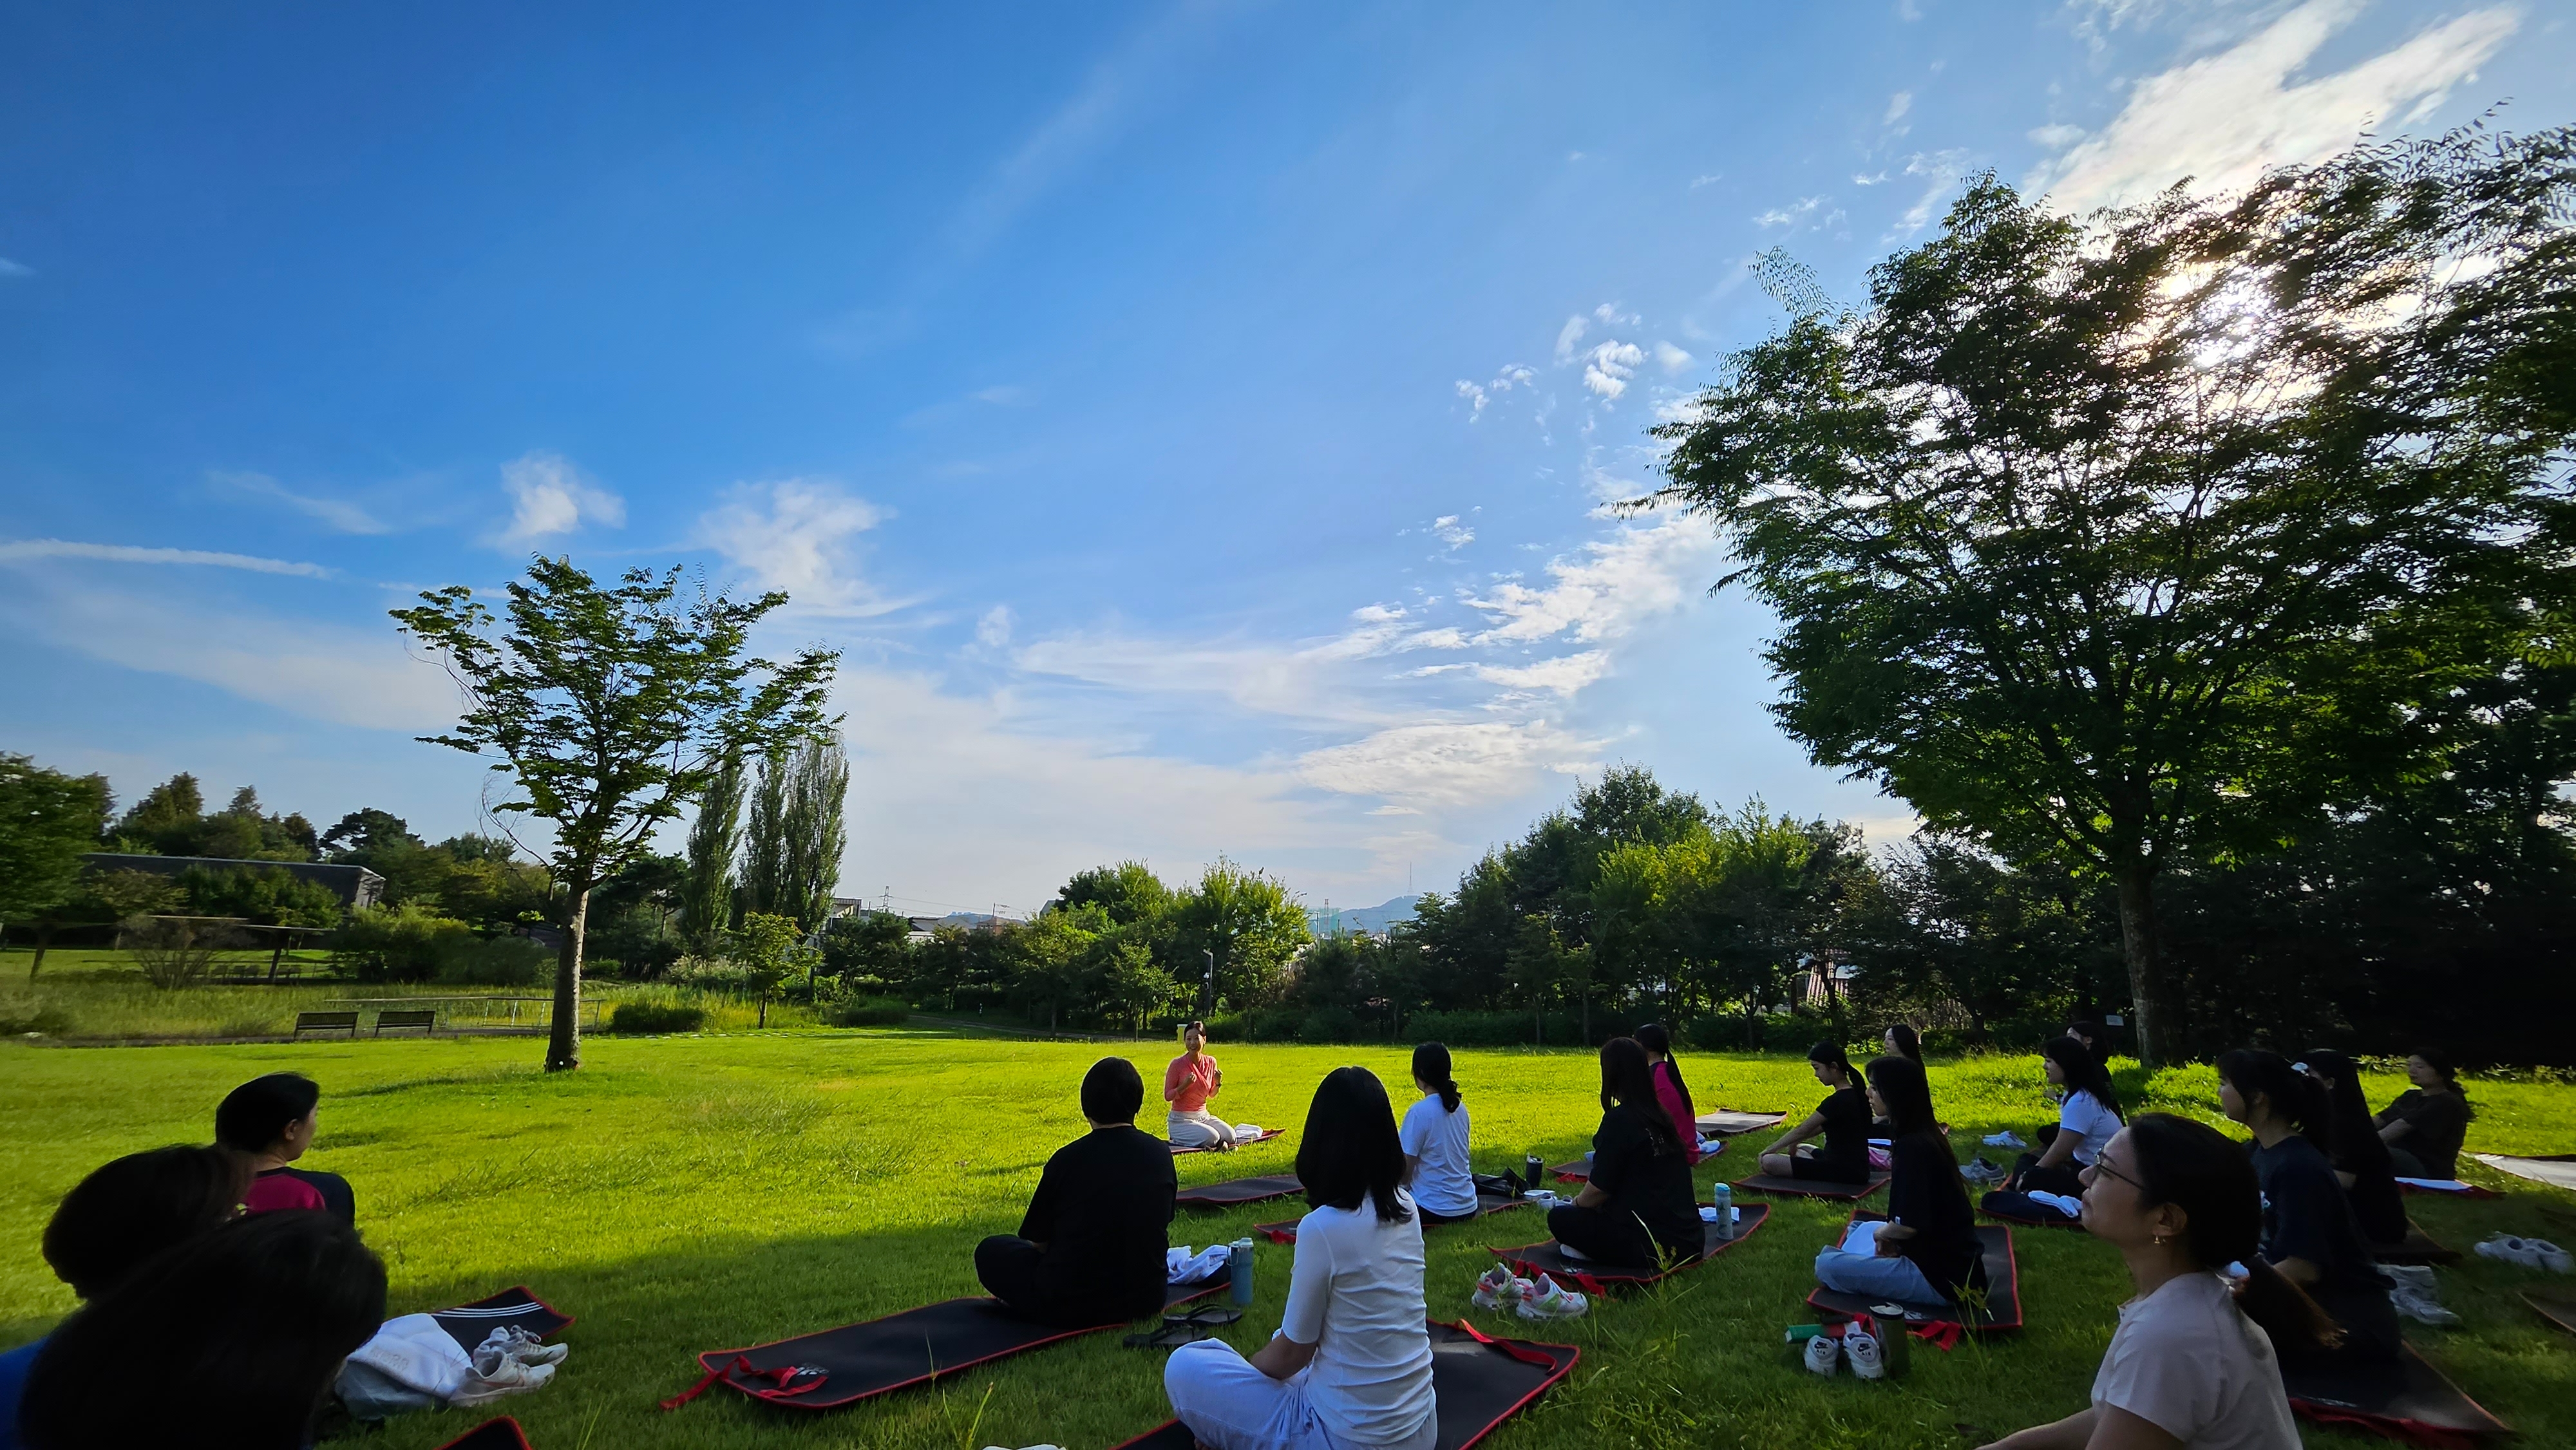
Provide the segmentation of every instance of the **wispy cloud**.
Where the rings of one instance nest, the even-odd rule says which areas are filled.
[[[1651,523],[1627,525],[1546,566],[1550,582],[1539,588],[1508,580],[1462,602],[1485,616],[1489,625],[1474,638],[1477,643],[1529,643],[1565,635],[1585,644],[1620,639],[1646,620],[1678,608],[1694,587],[1686,582],[1706,572],[1718,546],[1712,531],[1684,514],[1666,514]]]
[[[0,277],[11,278],[22,278],[34,275],[34,268],[4,257],[0,257]]]
[[[698,536],[765,589],[784,590],[796,612],[857,617],[880,615],[900,607],[900,601],[885,600],[859,575],[855,554],[856,538],[889,517],[888,511],[852,495],[837,481],[826,478],[794,478],[780,481],[736,484],[725,502],[699,519]]]
[[[1970,154],[1965,150],[1954,148],[1932,153],[1917,153],[1909,157],[1904,168],[1904,175],[1921,179],[1925,183],[1918,197],[1899,220],[1881,239],[1882,245],[1918,234],[1929,224],[1942,203],[1960,183]]]
[[[2504,7],[2479,8],[2424,30],[2393,48],[2333,74],[2296,80],[2324,44],[2360,14],[2365,0],[2308,0],[2226,50],[2136,81],[2120,114],[2098,133],[2051,132],[2065,148],[2032,171],[2025,186],[2071,212],[2138,201],[2188,177],[2200,191],[2228,191],[2245,187],[2272,165],[2313,163],[2347,148],[2367,129],[2394,132],[2428,116],[2506,42],[2521,23],[2517,11]],[[2127,6],[2098,6],[2115,24]]]
[[[1590,350],[1584,369],[1583,382],[1589,390],[1607,400],[1615,400],[1625,392],[1638,367],[1644,362],[1645,353],[1636,344],[1611,339]]]
[[[332,571],[321,565],[215,551],[86,543],[45,538],[0,542],[0,562],[18,562],[45,559],[74,559],[133,564],[174,565],[219,567],[266,574],[316,578],[328,578]]]
[[[501,466],[502,485],[512,502],[512,519],[494,540],[501,548],[518,549],[544,538],[573,532],[589,523],[621,528],[625,521],[624,499],[592,482],[561,454],[535,450]]]
[[[1914,97],[1910,91],[1899,90],[1892,95],[1885,109],[1882,119],[1882,126],[1894,126],[1910,112]]]
[[[378,519],[359,505],[341,500],[292,492],[268,474],[244,471],[209,470],[206,478],[218,488],[269,500],[318,521],[337,532],[355,535],[380,535],[392,532],[391,526]]]
[[[1757,226],[1767,229],[1778,227],[1829,226],[1843,219],[1843,211],[1828,207],[1827,199],[1821,196],[1808,196],[1783,206],[1774,207],[1756,215],[1752,219]]]
[[[1352,742],[1311,751],[1297,761],[1297,775],[1308,783],[1336,794],[1385,798],[1391,804],[1414,808],[1468,806],[1526,790],[1534,773],[1551,772],[1570,775],[1598,767],[1605,740],[1583,738],[1548,720],[1523,721],[1437,722],[1388,728]]]

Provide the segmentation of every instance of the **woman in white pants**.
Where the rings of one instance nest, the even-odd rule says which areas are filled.
[[[1210,1450],[1432,1450],[1439,1438],[1424,1294],[1424,1257],[1420,1220],[1401,1185],[1406,1164],[1390,1104],[1381,1080],[1363,1068],[1343,1067],[1327,1076],[1313,1100],[1295,1164],[1313,1209],[1298,1224],[1289,1294],[1279,1333],[1247,1359],[1220,1339],[1183,1345],[1167,1362],[1165,1387],[1175,1414]]]
[[[1195,1019],[1183,1025],[1181,1038],[1185,1051],[1167,1066],[1164,1092],[1170,1107],[1167,1122],[1167,1136],[1173,1147],[1231,1149],[1237,1138],[1231,1126],[1206,1110],[1207,1101],[1222,1088],[1222,1072],[1213,1057],[1205,1053],[1205,1026]]]

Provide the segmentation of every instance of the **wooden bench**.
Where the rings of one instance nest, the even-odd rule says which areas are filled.
[[[353,1039],[358,1029],[358,1011],[323,1012],[307,1011],[298,1013],[293,1034],[297,1039],[309,1032],[333,1032],[344,1031]]]
[[[374,1033],[380,1037],[385,1030],[420,1030],[426,1035],[434,1035],[438,1013],[433,1009],[417,1010],[388,1010],[378,1012]]]

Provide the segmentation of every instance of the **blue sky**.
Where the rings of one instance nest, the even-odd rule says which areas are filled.
[[[1336,7],[1240,4],[878,7],[21,7],[0,85],[0,660],[0,746],[110,777],[125,800],[180,768],[324,820],[372,804],[437,835],[476,826],[484,780],[473,761],[412,742],[453,712],[446,680],[403,652],[383,613],[428,586],[497,587],[536,549],[599,569],[696,562],[721,584],[793,593],[767,644],[835,643],[855,768],[846,890],[907,905],[1033,905],[1078,865],[1135,855],[1178,877],[1222,851],[1344,905],[1437,886],[1608,762],[1632,759],[1709,798],[1853,819],[1884,843],[1909,828],[1904,805],[1810,767],[1768,721],[1760,610],[1710,589],[1724,562],[1701,524],[1602,509],[1653,484],[1651,425],[1778,319],[1745,263],[1784,245],[1850,298],[1871,261],[1924,236],[1964,175],[1989,167],[2074,209],[2134,197],[2189,174],[2218,186],[2382,132],[2439,130],[2509,98],[2508,124],[2532,130],[2576,113],[2576,35],[2549,6],[2113,1],[2020,7],[1900,0],[1856,6]]]

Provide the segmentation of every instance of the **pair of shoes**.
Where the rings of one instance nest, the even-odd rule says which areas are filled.
[[[561,1344],[549,1345],[523,1326],[514,1324],[495,1329],[479,1348],[489,1349],[497,1346],[510,1357],[531,1365],[557,1365],[568,1357],[569,1347]]]
[[[2452,1326],[2461,1323],[2460,1316],[2439,1303],[2432,1269],[2426,1267],[2382,1265],[2380,1270],[2394,1280],[2390,1293],[2392,1304],[2399,1314],[2420,1323],[2435,1326]]]
[[[2011,1130],[2007,1129],[1994,1134],[1987,1135],[1982,1141],[1985,1146],[2017,1151],[2025,1149],[2030,1145]]]
[[[1476,1308],[1493,1311],[1511,1308],[1527,1296],[1534,1296],[1538,1290],[1531,1280],[1515,1277],[1506,1265],[1498,1263],[1480,1277],[1470,1300]]]
[[[1588,1312],[1588,1299],[1583,1294],[1565,1289],[1550,1277],[1543,1274],[1538,1277],[1536,1294],[1523,1294],[1515,1310],[1523,1319],[1540,1320],[1578,1317]]]
[[[1827,1334],[1817,1334],[1806,1341],[1804,1356],[1805,1366],[1813,1373],[1831,1377],[1840,1362],[1847,1359],[1856,1378],[1873,1380],[1885,1378],[1884,1356],[1876,1337],[1852,1327],[1839,1340]]]
[[[2549,1241],[2495,1233],[2473,1247],[2480,1256],[2526,1268],[2545,1269],[2560,1273],[2576,1272],[2576,1258]]]
[[[1969,1182],[1984,1185],[2001,1183],[2008,1175],[2006,1170],[1986,1160],[1981,1154],[1960,1169],[1962,1178]]]

